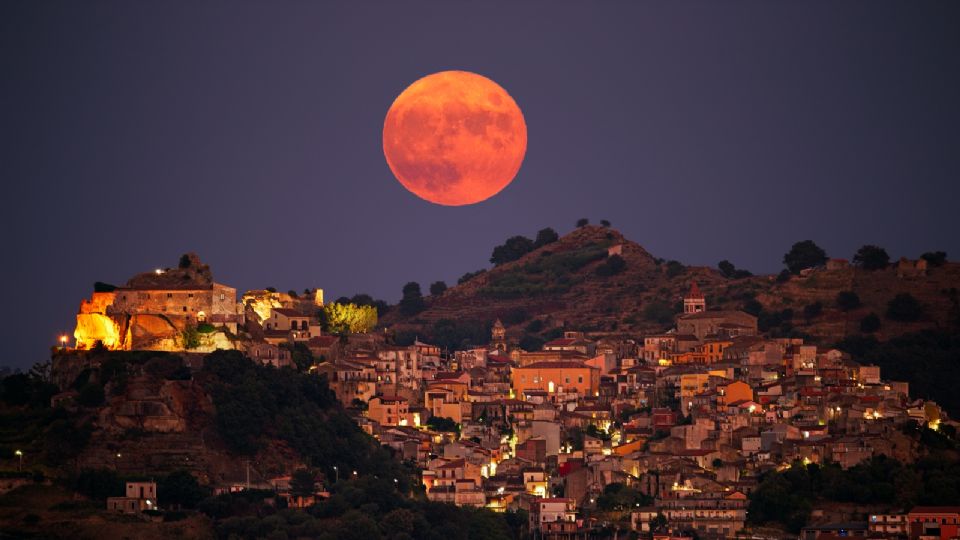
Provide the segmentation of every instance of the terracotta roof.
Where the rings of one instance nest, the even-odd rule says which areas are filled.
[[[595,367],[589,366],[579,361],[543,361],[541,362],[537,362],[526,366],[515,368],[518,369],[571,369],[576,368],[599,369]]]
[[[918,506],[910,510],[909,514],[920,513],[938,514],[951,513],[960,513],[960,506]]]
[[[315,336],[310,339],[308,343],[309,346],[320,347],[328,347],[337,341],[338,338],[334,336]]]
[[[403,397],[394,395],[385,395],[381,396],[375,396],[383,402],[388,402],[386,401],[394,402],[407,401],[407,399]]]
[[[693,281],[689,292],[687,298],[698,299],[702,299],[705,297],[700,290],[696,281]]]
[[[546,346],[567,346],[572,345],[578,342],[579,340],[575,338],[560,338],[549,341],[543,345]]]

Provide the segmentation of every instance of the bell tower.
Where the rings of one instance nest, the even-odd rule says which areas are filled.
[[[706,301],[696,282],[693,282],[691,286],[690,290],[683,300],[684,314],[698,313],[701,312],[706,311]]]

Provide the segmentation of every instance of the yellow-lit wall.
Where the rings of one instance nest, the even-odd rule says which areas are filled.
[[[518,396],[523,392],[530,390],[540,390],[550,392],[552,383],[552,391],[557,392],[561,389],[565,392],[574,391],[586,395],[594,395],[599,390],[599,370],[586,367],[568,367],[542,368],[526,367],[513,369],[511,375],[513,389]]]

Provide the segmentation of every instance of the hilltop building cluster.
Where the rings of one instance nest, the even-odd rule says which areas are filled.
[[[745,528],[749,496],[762,472],[831,461],[846,469],[880,454],[906,460],[913,456],[899,426],[910,419],[937,429],[943,412],[934,403],[910,399],[908,383],[883,379],[878,366],[857,364],[839,350],[819,347],[796,338],[765,338],[758,333],[757,318],[745,312],[711,310],[697,283],[692,283],[671,331],[631,337],[594,336],[571,330],[532,352],[513,346],[501,321],[495,321],[488,345],[451,352],[418,340],[409,346],[392,344],[383,333],[323,336],[317,312],[324,302],[319,288],[301,297],[269,291],[250,291],[237,302],[235,289],[217,283],[195,256],[186,256],[179,267],[136,276],[123,287],[102,287],[81,306],[75,335],[77,348],[187,350],[190,329],[202,335],[194,350],[239,349],[254,359],[279,367],[290,366],[291,345],[303,344],[318,361],[309,371],[326,379],[342,405],[355,411],[359,427],[420,469],[422,483],[430,500],[499,511],[526,509],[532,534],[541,538],[578,538],[599,526],[596,515],[628,515],[632,529],[643,534],[681,535],[694,531],[701,537],[732,537]],[[857,531],[891,537],[921,528],[938,509],[914,509],[914,513],[880,516]],[[141,496],[128,496],[115,504],[117,511],[141,509]],[[805,539],[836,533],[827,525],[805,529]]]
[[[493,327],[489,346],[442,354],[438,347],[421,342],[405,347],[353,340],[330,361],[318,366],[344,406],[367,408],[357,419],[362,428],[421,469],[428,499],[501,511],[520,508],[529,511],[531,532],[543,538],[576,538],[598,525],[583,515],[600,512],[629,513],[633,529],[642,533],[696,531],[700,536],[732,537],[745,526],[749,496],[763,471],[831,461],[848,468],[879,454],[910,459],[898,425],[912,419],[937,428],[941,412],[934,403],[910,400],[908,383],[883,380],[877,366],[857,364],[839,350],[821,348],[798,339],[768,339],[758,335],[756,317],[739,311],[710,311],[696,284],[692,285],[673,331],[629,339],[593,338],[571,330],[534,352],[509,348],[500,320]],[[610,506],[611,484],[633,492],[635,503]]]
[[[110,350],[148,350],[204,353],[219,349],[237,349],[255,359],[280,367],[291,365],[290,349],[281,345],[299,343],[308,344],[318,351],[329,346],[329,339],[322,335],[318,312],[324,306],[322,289],[308,289],[301,294],[281,293],[271,289],[247,291],[238,301],[236,288],[215,282],[209,268],[194,254],[185,254],[176,268],[162,268],[135,275],[121,287],[98,282],[90,299],[81,302],[73,337],[76,350],[87,350],[100,346]]]

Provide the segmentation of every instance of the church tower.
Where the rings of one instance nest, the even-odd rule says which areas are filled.
[[[689,293],[685,296],[683,300],[684,314],[698,313],[701,312],[706,311],[706,301],[696,282],[694,281],[691,286]]]
[[[506,331],[502,321],[498,318],[493,325],[491,333],[492,335],[492,346],[497,349],[504,352],[507,350],[506,343]]]

